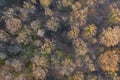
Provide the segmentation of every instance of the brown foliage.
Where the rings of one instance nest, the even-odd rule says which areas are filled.
[[[11,19],[7,19],[6,22],[6,28],[9,32],[13,34],[18,31],[20,31],[18,30],[22,28],[22,23],[20,19],[14,18],[9,18]]]
[[[120,27],[118,26],[113,27],[115,28],[108,27],[107,29],[103,30],[103,31],[100,36],[100,42],[106,46],[108,47],[117,45],[119,43],[120,39],[120,33],[119,35],[120,31]]]
[[[113,50],[109,50],[105,52],[99,56],[99,62],[100,66],[103,71],[114,72],[118,71],[119,69],[118,65],[119,61],[120,51],[119,49],[115,49]]]

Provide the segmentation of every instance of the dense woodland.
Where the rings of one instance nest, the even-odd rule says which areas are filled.
[[[120,0],[0,0],[0,80],[120,80]]]

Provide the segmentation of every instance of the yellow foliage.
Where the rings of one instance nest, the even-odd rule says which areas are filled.
[[[39,0],[42,6],[47,7],[51,4],[52,0]]]
[[[81,8],[82,6],[81,2],[79,1],[77,2],[72,5],[72,9],[75,11]]]

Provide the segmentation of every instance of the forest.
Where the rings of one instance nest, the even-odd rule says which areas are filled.
[[[120,80],[120,0],[0,0],[0,80]]]

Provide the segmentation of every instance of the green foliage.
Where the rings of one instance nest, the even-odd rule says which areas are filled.
[[[111,25],[115,23],[115,21],[116,15],[112,14],[109,14],[108,17],[108,24]]]
[[[13,78],[16,78],[22,73],[20,72],[15,72],[13,76],[15,77]]]
[[[32,71],[33,65],[33,63],[29,62],[28,65],[28,70],[31,71]]]
[[[26,58],[32,57],[33,55],[39,53],[39,50],[31,44],[27,44],[29,45],[24,45],[22,46],[23,50],[23,56]]]
[[[68,15],[71,11],[72,13],[72,11],[71,7],[67,6],[69,7],[62,7],[58,8],[61,13],[64,12],[64,13],[68,13]]]
[[[64,52],[62,50],[58,49],[54,51],[56,52],[55,53],[58,57],[59,58],[63,57]]]
[[[97,28],[95,24],[91,24],[87,26],[84,28],[83,34],[82,34],[85,39],[91,38],[96,35],[97,31]]]
[[[92,27],[88,27],[84,29],[86,30],[84,31],[91,32],[92,32]]]
[[[0,55],[0,80],[2,76],[5,78],[1,80],[3,80],[10,77],[14,80],[20,79],[35,80],[50,80],[51,77],[54,77],[55,80],[88,80],[97,79],[120,80],[120,77],[117,72],[119,72],[120,68],[120,60],[119,55],[120,57],[119,51],[113,50],[107,50],[109,49],[116,48],[120,49],[119,47],[120,39],[120,18],[119,0],[113,0],[110,1],[106,0],[0,0],[0,8],[4,4],[9,4],[0,10],[0,15],[2,16],[0,19],[0,49],[2,53]],[[102,75],[100,74],[104,74],[104,78]],[[98,71],[103,70],[99,73]],[[112,72],[113,74],[108,73]],[[97,72],[97,76],[95,73]]]
[[[33,42],[35,40],[38,39],[38,37],[36,33],[32,33],[31,36]]]
[[[33,5],[29,3],[24,1],[24,3],[23,7],[27,8],[28,9],[33,9],[35,7]]]
[[[5,60],[0,59],[0,65],[1,65],[5,64]]]
[[[71,60],[73,55],[71,54],[69,54],[65,57],[69,60]]]

